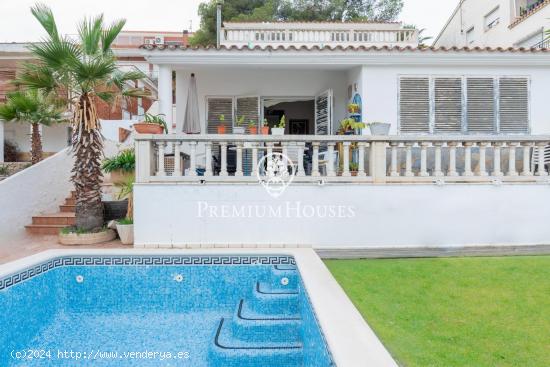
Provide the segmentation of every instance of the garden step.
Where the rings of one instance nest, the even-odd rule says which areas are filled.
[[[75,213],[69,212],[63,212],[59,213],[42,215],[40,216],[36,216],[32,218],[32,224],[37,225],[56,225],[71,226],[75,224]]]
[[[74,213],[76,210],[76,205],[60,205],[60,211],[63,212],[70,212]]]
[[[66,198],[65,201],[65,205],[76,205],[76,198],[70,197],[71,198]]]
[[[34,224],[30,225],[24,226],[29,234],[36,235],[58,235],[61,229],[62,229],[68,226],[65,225],[38,225]]]

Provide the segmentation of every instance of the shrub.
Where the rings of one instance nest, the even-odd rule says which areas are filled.
[[[19,150],[18,146],[14,143],[9,141],[5,141],[4,146],[4,161],[7,162],[17,162],[18,160],[18,156]]]
[[[119,170],[126,172],[134,172],[135,168],[135,152],[133,149],[129,149],[120,152],[117,156],[110,158],[104,159],[102,166],[102,170],[107,173]]]

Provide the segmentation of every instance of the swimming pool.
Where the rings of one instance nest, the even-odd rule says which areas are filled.
[[[112,255],[79,255],[56,257],[0,279],[0,366],[194,366],[279,366],[308,366],[322,367],[334,364],[293,257],[286,255]]]

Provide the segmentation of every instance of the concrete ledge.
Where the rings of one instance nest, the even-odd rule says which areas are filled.
[[[354,259],[369,258],[373,259],[380,258],[413,258],[436,257],[450,257],[513,256],[525,256],[550,255],[550,245],[527,245],[523,246],[479,246],[457,247],[412,247],[390,248],[364,248],[342,249],[317,249],[316,252],[321,258],[328,259]]]

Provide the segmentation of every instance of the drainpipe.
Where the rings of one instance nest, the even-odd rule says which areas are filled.
[[[217,28],[216,26],[217,32],[217,47],[219,50],[221,43],[221,37],[222,17],[222,6],[223,2],[221,0],[217,2],[217,14],[216,18],[217,22]]]

